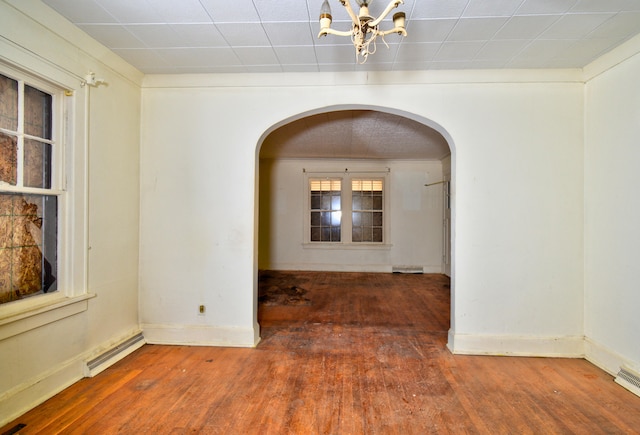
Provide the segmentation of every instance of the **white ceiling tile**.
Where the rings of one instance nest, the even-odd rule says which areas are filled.
[[[301,0],[280,0],[276,1],[270,0],[254,0],[254,2],[260,17],[263,22],[278,21],[276,22],[289,21],[301,21],[308,22],[310,19],[310,15],[315,19],[318,14],[320,3],[318,5],[318,11],[315,10],[310,13],[307,8],[307,3]]]
[[[288,22],[278,23],[271,22],[263,24],[263,27],[271,44],[275,46],[306,45],[311,45],[314,43],[315,35],[312,35],[308,22]]]
[[[549,27],[546,31],[541,34],[539,38],[546,39],[578,39],[584,37],[614,15],[612,14],[566,14]]]
[[[640,0],[407,0],[397,9],[407,13],[407,38],[388,35],[389,50],[381,43],[365,65],[357,65],[351,38],[332,35],[318,39],[320,0],[42,0],[145,73],[167,72],[174,73],[274,71],[369,71],[406,69],[531,68],[584,66],[596,56],[640,33]],[[333,29],[349,30],[353,24],[338,0],[329,0],[333,11]],[[370,7],[372,15],[378,14],[388,5],[388,0],[375,0]],[[233,51],[236,48],[243,61],[256,63],[251,67],[244,65]],[[381,29],[391,28],[391,20],[389,16],[382,24]]]
[[[462,41],[485,40],[491,39],[496,32],[507,22],[508,18],[506,17],[487,17],[485,18],[465,18],[458,20],[456,25],[447,38],[448,41]]]
[[[413,20],[407,23],[407,30],[408,36],[405,38],[406,42],[414,43],[425,42],[440,42],[444,41],[455,26],[457,22],[457,19],[441,19],[437,20]]]
[[[427,62],[432,60],[439,50],[440,44],[432,43],[402,43],[399,48],[396,60],[398,62],[404,63]]]
[[[220,47],[218,48],[186,48],[176,49],[169,48],[161,49],[157,49],[156,53],[161,56],[164,60],[170,64],[180,65],[184,67],[197,67],[241,65],[241,63],[231,48]]]
[[[555,57],[575,43],[575,41],[569,40],[537,40],[530,43],[511,60],[508,65],[515,67],[531,68],[535,68],[538,62],[543,62]]]
[[[152,48],[173,47],[183,47],[187,46],[187,42],[178,35],[169,24],[145,24],[143,25],[125,25],[124,28],[126,29],[143,42],[145,46]]]
[[[112,51],[137,68],[141,70],[146,70],[150,68],[167,67],[171,66],[167,62],[152,49],[113,49]]]
[[[327,45],[325,46],[316,46],[315,48],[317,60],[321,64],[338,64],[342,63],[351,64],[355,64],[355,48],[351,45]]]
[[[555,22],[562,17],[560,15],[530,15],[526,16],[514,16],[497,32],[494,38],[497,39],[534,39],[551,26]]]
[[[275,53],[271,47],[235,47],[234,51],[239,60],[245,65],[279,65],[278,59]]]
[[[576,12],[616,12],[624,10],[640,10],[640,3],[636,0],[577,0],[576,5],[569,11],[573,13]]]
[[[282,67],[283,72],[301,73],[302,72],[318,72],[319,70],[317,64],[313,63],[314,64],[302,64],[298,65],[294,64],[283,64]]]
[[[463,14],[464,17],[498,16],[511,16],[518,8],[522,2],[522,0],[469,0],[469,3]]]
[[[180,39],[186,42],[185,46],[192,47],[213,47],[226,46],[228,45],[222,35],[214,24],[195,24],[170,24],[176,34],[178,34]]]
[[[117,23],[117,20],[93,0],[87,0],[75,3],[67,0],[44,0],[43,2],[52,8],[72,22],[76,24],[85,23]]]
[[[146,48],[143,42],[137,38],[123,26],[113,24],[84,24],[77,26],[94,38],[100,41],[104,45],[111,49],[116,48]]]
[[[589,38],[614,38],[622,40],[626,39],[640,32],[640,11],[634,12],[621,12],[603,23],[587,36]]]
[[[134,1],[130,0],[95,0],[100,5],[120,22],[124,24],[141,23],[162,23],[164,20],[147,0],[138,0]]]
[[[270,43],[261,23],[221,23],[216,25],[216,26],[230,46],[268,46]]]
[[[311,46],[277,46],[273,48],[277,57],[283,65],[297,65],[316,64],[316,55],[314,46],[310,45]]]
[[[231,1],[225,0],[199,0],[215,23],[230,23],[253,22],[259,22],[260,18],[255,8],[252,0],[235,0]]]
[[[515,15],[525,15],[548,14],[561,14],[570,10],[576,2],[576,0],[525,0],[517,11]]]
[[[527,45],[528,41],[524,40],[496,40],[492,41],[489,41],[482,47],[474,61],[499,60],[507,61],[509,60]]]
[[[486,42],[487,41],[466,41],[464,42],[447,42],[443,43],[439,51],[434,58],[435,61],[461,61],[475,58],[477,54]]]
[[[415,3],[413,11],[410,17],[412,19],[420,18],[424,19],[443,18],[457,18],[461,16],[465,9],[468,3],[468,0],[449,0],[445,1],[439,0],[420,0]]]
[[[206,10],[198,0],[147,0],[149,4],[162,18],[165,23],[204,23],[213,21]]]

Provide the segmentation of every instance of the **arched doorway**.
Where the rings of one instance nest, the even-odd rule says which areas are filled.
[[[437,161],[441,169],[430,171],[425,164],[417,171],[423,175],[409,174],[405,167],[404,181],[412,182],[413,192],[418,185],[422,193],[426,190],[437,191],[439,195],[430,195],[429,199],[440,198],[438,219],[440,227],[438,272],[447,273],[451,278],[451,323],[453,323],[455,278],[454,252],[455,204],[453,193],[455,189],[455,149],[450,135],[437,123],[424,117],[393,108],[359,105],[341,105],[321,108],[294,115],[275,124],[265,132],[259,140],[256,152],[257,171],[260,175],[256,188],[256,209],[261,210],[256,227],[255,278],[262,267],[292,268],[291,259],[281,255],[274,261],[270,257],[273,252],[292,252],[290,257],[306,263],[302,267],[320,268],[328,266],[331,270],[354,270],[391,271],[394,266],[423,269],[421,260],[412,262],[399,255],[372,255],[367,258],[384,259],[377,262],[352,263],[341,269],[340,256],[335,250],[324,256],[320,254],[310,260],[307,251],[296,252],[297,246],[310,242],[304,237],[310,230],[303,225],[304,218],[299,215],[291,217],[291,224],[281,225],[294,236],[290,246],[274,246],[274,241],[285,232],[274,224],[272,216],[287,215],[288,202],[298,202],[305,198],[303,178],[305,173],[358,172],[379,172],[385,169],[392,171],[385,163],[391,160],[401,160],[406,163],[429,160]],[[276,199],[264,194],[266,185],[277,171],[266,167],[265,161],[278,159],[303,160],[284,170],[286,181],[278,180],[279,185],[294,186],[292,193],[282,195]],[[420,202],[419,195],[413,198],[403,190],[404,207],[410,209]],[[423,271],[434,273],[433,261],[426,261],[428,270]],[[264,203],[271,203],[269,213],[265,213]],[[398,252],[402,251],[401,243],[396,242]],[[331,257],[332,264],[327,263],[326,257]],[[329,165],[325,164],[328,159],[332,161]],[[397,230],[391,238],[397,237]],[[279,240],[275,244],[284,244]]]

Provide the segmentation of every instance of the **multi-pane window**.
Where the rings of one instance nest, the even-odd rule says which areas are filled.
[[[385,243],[384,200],[384,178],[355,178],[350,173],[341,178],[309,178],[309,195],[310,200],[309,221],[309,242],[336,242],[344,244],[353,243]]]
[[[60,192],[52,190],[52,175],[55,143],[53,135],[53,95],[28,84],[21,80],[0,74],[0,304],[36,294],[57,291],[57,260],[58,196]]]
[[[313,242],[341,242],[341,223],[342,219],[341,194],[341,179],[310,179],[310,240]]]
[[[383,243],[383,181],[373,179],[353,179],[352,184],[352,242],[372,242]]]

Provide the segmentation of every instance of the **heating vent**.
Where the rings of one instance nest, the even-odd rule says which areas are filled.
[[[634,372],[630,369],[626,367],[621,367],[614,381],[619,384],[640,397],[640,374]]]
[[[141,347],[146,343],[141,332],[112,348],[104,352],[92,360],[86,362],[85,376],[92,377],[96,375]]]
[[[407,273],[422,274],[423,272],[423,267],[421,266],[411,266],[402,265],[398,266],[392,266],[392,272],[395,273]]]

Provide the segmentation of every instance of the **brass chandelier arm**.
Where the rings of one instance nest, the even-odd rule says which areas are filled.
[[[368,23],[369,27],[374,27],[378,25],[393,9],[397,8],[400,4],[404,4],[404,0],[394,0],[389,3],[389,4],[383,13],[376,19]],[[390,32],[393,33],[395,32]]]

